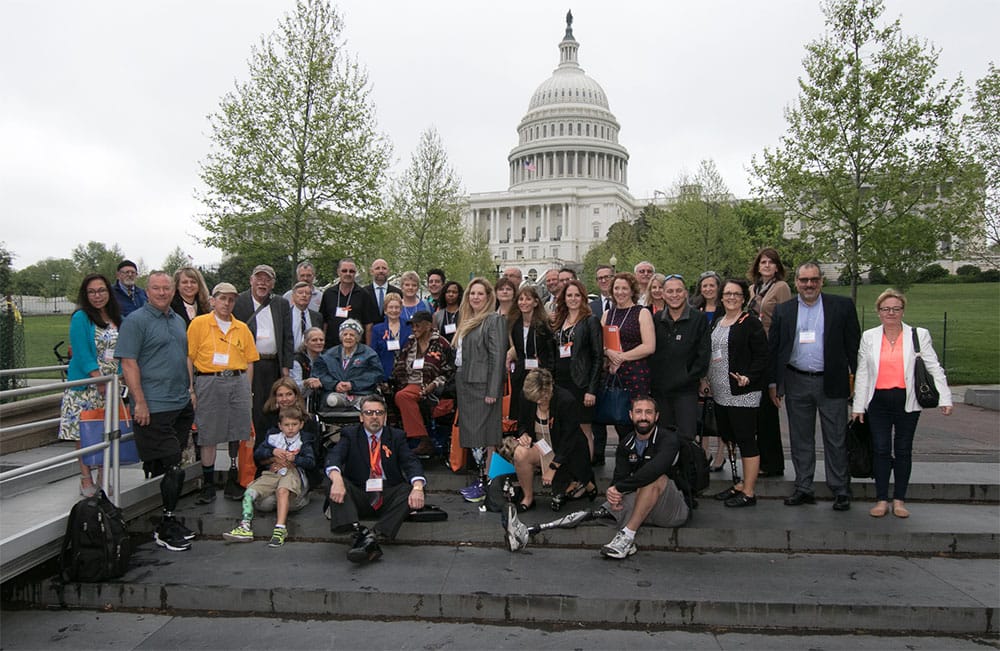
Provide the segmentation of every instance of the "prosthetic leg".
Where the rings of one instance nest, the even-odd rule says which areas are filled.
[[[531,526],[527,526],[519,520],[517,508],[513,500],[509,498],[502,523],[505,530],[505,541],[509,551],[516,552],[526,547],[531,537],[543,531],[556,528],[574,528],[581,523],[610,516],[610,512],[602,506],[592,509],[577,511],[552,521]],[[512,482],[508,481],[504,491],[511,497],[514,490]]]

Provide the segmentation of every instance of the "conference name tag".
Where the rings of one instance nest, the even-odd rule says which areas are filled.
[[[453,322],[449,324],[445,324],[444,329],[444,334],[454,334],[457,330],[457,326]]]
[[[392,351],[396,351],[400,350],[400,344],[399,340],[387,340],[386,344],[387,350]]]
[[[366,492],[381,492],[383,484],[383,478],[371,478],[366,481]]]
[[[535,369],[539,368],[538,358],[526,358],[524,363],[525,369]]]
[[[214,353],[212,363],[216,366],[228,366],[229,362],[229,357],[228,353]]]
[[[538,448],[542,455],[546,455],[552,452],[552,449],[548,442],[543,439],[541,439],[534,443]]]
[[[567,343],[559,345],[559,350],[560,358],[571,358],[571,349],[572,343]]]
[[[423,357],[414,358],[413,367],[414,370],[422,370],[424,367],[424,363],[425,361]]]
[[[348,307],[337,307],[334,315],[338,318],[349,318],[349,311],[350,311]]]
[[[799,332],[799,344],[811,344],[816,343],[817,339],[816,331],[812,330],[803,330]]]

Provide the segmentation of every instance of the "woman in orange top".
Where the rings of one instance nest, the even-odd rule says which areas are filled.
[[[914,386],[915,353],[913,343],[914,329],[919,343],[921,356],[940,394],[939,405],[943,414],[950,415],[952,411],[952,397],[942,368],[933,349],[930,334],[926,329],[913,328],[902,321],[907,298],[898,290],[888,289],[877,298],[876,303],[881,325],[864,332],[860,343],[852,414],[852,418],[864,422],[866,409],[875,451],[876,504],[869,512],[872,517],[884,517],[889,510],[888,487],[890,473],[894,473],[894,485],[892,511],[897,517],[905,518],[910,515],[904,504],[912,465],[911,456],[913,439],[921,408],[917,401]]]

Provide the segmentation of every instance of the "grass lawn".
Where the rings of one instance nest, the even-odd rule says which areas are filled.
[[[930,329],[936,351],[945,365],[950,384],[1000,384],[1000,283],[972,283],[968,284],[929,284],[913,286],[907,293],[908,305],[904,319],[909,324]],[[24,317],[25,329],[26,361],[28,366],[44,366],[57,364],[51,348],[59,341],[68,341],[69,315],[45,315]],[[858,314],[864,330],[879,324],[873,301],[885,287],[878,285],[859,286]],[[849,287],[829,286],[824,290],[841,295],[850,295]],[[943,323],[947,312],[947,338]]]
[[[966,284],[926,284],[913,286],[907,292],[907,305],[904,320],[907,324],[927,328],[931,333],[935,350],[945,366],[949,384],[1000,384],[1000,283],[970,283]],[[858,299],[858,314],[863,330],[877,326],[880,322],[873,303],[886,286],[878,285],[859,286]],[[846,296],[850,295],[850,287],[829,286],[824,291]],[[947,312],[947,332],[945,335],[945,316]]]
[[[53,347],[60,341],[66,342],[60,349],[61,354],[66,355],[69,342],[69,334],[70,314],[61,314],[59,315],[33,315],[24,317],[25,360],[28,367],[50,366],[59,364],[53,352]],[[57,372],[52,373],[32,375],[33,379],[45,377],[57,378],[61,375]]]

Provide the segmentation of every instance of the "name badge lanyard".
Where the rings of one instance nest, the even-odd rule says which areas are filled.
[[[621,332],[623,330],[624,324],[627,320],[632,310],[635,306],[632,306],[626,310],[623,318],[619,324],[614,324],[614,318],[620,310],[616,307],[612,308],[612,313],[610,316],[609,321],[611,321],[611,325],[615,325]]]
[[[355,287],[354,289],[353,285],[347,297],[346,306],[341,306],[341,301],[342,293],[338,289],[337,296],[337,301],[336,312],[340,312],[342,310],[346,310],[349,314],[351,307],[351,302],[353,294]]]

